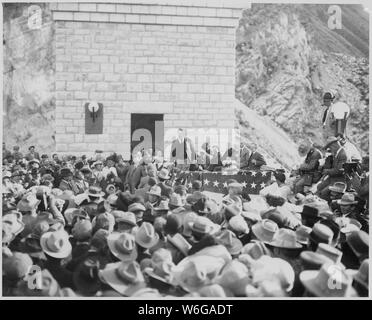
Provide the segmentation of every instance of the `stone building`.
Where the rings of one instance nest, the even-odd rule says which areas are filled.
[[[244,1],[178,0],[174,1],[130,0],[119,3],[55,3],[51,5],[55,27],[56,72],[55,77],[56,117],[56,152],[63,153],[89,154],[98,148],[106,152],[116,151],[128,159],[132,148],[137,142],[131,142],[132,133],[139,128],[148,129],[153,135],[155,128],[155,121],[159,121],[160,131],[172,128],[233,128],[235,120],[234,112],[235,90],[235,34]],[[91,115],[87,105],[96,101],[100,106],[95,124],[89,124]],[[87,125],[103,127],[87,134]],[[158,138],[157,145],[161,147],[164,137]]]

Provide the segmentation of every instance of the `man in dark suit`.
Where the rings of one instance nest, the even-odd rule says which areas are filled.
[[[320,174],[318,171],[319,164],[319,160],[323,158],[323,156],[320,150],[314,146],[311,146],[303,144],[299,148],[299,152],[302,157],[306,153],[306,157],[304,163],[299,166],[298,172],[299,176],[294,183],[294,192],[295,194],[304,192],[304,185],[310,186],[318,180]]]
[[[333,160],[331,168],[323,169],[321,182],[317,185],[317,194],[322,198],[328,201],[331,199],[329,199],[330,193],[329,186],[334,184],[336,182],[345,182],[345,178],[344,173],[343,166],[347,161],[347,156],[345,151],[336,137],[331,137],[325,147],[325,150],[329,149],[333,156]]]
[[[241,144],[240,155],[240,168],[244,170],[260,170],[260,169],[262,165],[266,165],[266,161],[261,153],[257,152],[257,145],[254,143],[250,143],[249,145],[245,144]]]
[[[196,156],[194,148],[191,139],[185,137],[184,131],[181,127],[178,130],[178,138],[173,141],[171,148],[171,161],[175,161],[180,169],[186,169],[189,164],[195,162]]]
[[[33,160],[34,159],[40,160],[40,158],[39,153],[35,151],[35,147],[34,146],[30,146],[29,149],[29,153],[27,153],[25,157],[27,161]]]

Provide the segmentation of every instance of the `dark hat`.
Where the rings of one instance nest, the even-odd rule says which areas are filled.
[[[32,145],[30,146],[29,146],[28,150],[31,150],[31,148],[35,148],[36,147]]]
[[[267,219],[274,221],[278,226],[280,228],[282,228],[286,226],[286,220],[284,216],[278,211],[275,209],[274,209],[267,215]]]
[[[320,220],[318,208],[311,206],[308,205],[304,205],[303,208],[301,215],[303,220],[305,219],[308,220],[312,220],[314,223]],[[309,223],[310,225],[308,226],[312,227],[313,225],[313,223]]]
[[[60,171],[60,173],[61,177],[65,177],[73,175],[73,173],[70,168],[62,168]]]
[[[78,291],[85,295],[95,295],[100,288],[100,280],[98,275],[100,268],[100,260],[92,258],[88,258],[83,260],[80,264],[75,271],[73,275],[73,280],[77,290]]]
[[[368,233],[367,233],[363,231],[354,231],[356,232],[352,232],[348,237],[347,235],[346,241],[350,247],[357,256],[368,255],[369,251],[369,238]]]
[[[334,94],[330,92],[325,92],[323,96],[323,99],[327,99],[332,100],[335,98]]]
[[[75,165],[75,167],[74,165],[75,169],[80,170],[84,167],[84,163],[82,161],[78,161]]]
[[[313,228],[309,236],[309,239],[316,243],[323,243],[330,244],[334,236],[333,231],[327,226],[319,223],[315,223],[317,224],[314,224]]]
[[[172,235],[180,232],[181,231],[182,223],[181,218],[176,214],[170,214],[166,219],[166,223],[164,227],[164,231],[166,234],[170,234]]]
[[[319,270],[323,264],[328,263],[332,263],[332,260],[325,256],[321,254],[310,251],[302,251],[300,255],[300,259],[304,268],[304,270]]]

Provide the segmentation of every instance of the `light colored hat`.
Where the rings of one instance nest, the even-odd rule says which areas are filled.
[[[263,221],[258,222],[252,226],[252,231],[255,236],[261,241],[266,242],[272,242],[275,235],[278,231],[279,229],[277,224],[273,221],[268,219],[261,220]]]
[[[242,263],[236,260],[233,260],[227,264],[223,269],[221,275],[217,281],[219,285],[228,290],[235,296],[245,296],[246,286],[251,282],[250,279],[248,270],[246,266]]]
[[[313,229],[304,225],[300,225],[296,230],[296,236],[297,242],[301,243],[299,244],[307,245],[310,233],[311,233],[312,230]]]
[[[64,215],[67,222],[67,225],[72,225],[72,223],[75,217],[78,217],[82,219],[86,219],[88,220],[90,219],[88,214],[85,210],[81,209],[73,208],[69,208],[65,210]]]
[[[236,255],[240,253],[242,249],[243,246],[241,242],[232,231],[225,229],[217,236],[216,237],[217,243],[221,244],[221,245],[225,246],[231,255]]]
[[[154,187],[153,185],[147,193],[148,195],[152,195],[156,196],[161,197],[161,189],[158,185],[154,185]]]
[[[168,235],[167,237],[167,241],[173,245],[176,248],[185,256],[187,256],[189,251],[191,248],[192,247],[182,235],[178,233],[177,233],[173,236]]]
[[[226,297],[226,294],[222,286],[221,286],[217,284],[213,284],[201,288],[198,292],[199,293],[201,297]]]
[[[319,271],[311,270],[307,270],[300,273],[300,280],[305,288],[314,295],[318,297],[356,297],[357,295],[355,291],[352,286],[352,277],[345,272],[342,268],[336,265],[326,263],[321,267]]]
[[[107,284],[122,295],[125,296],[131,296],[141,289],[146,287],[145,281],[139,265],[136,261],[130,261],[128,262],[120,262],[108,264],[104,270],[100,271],[101,276]]]
[[[108,236],[107,240],[108,246],[112,254],[122,261],[134,261],[137,257],[137,251],[135,243],[135,239],[133,235],[125,232],[124,233],[114,232]]]
[[[176,207],[180,207],[184,206],[185,203],[183,201],[181,195],[177,194],[178,193],[174,193],[170,195],[169,205],[172,205]]]
[[[103,165],[103,162],[100,160],[98,160],[91,165],[94,167],[98,165]]]
[[[202,216],[198,216],[194,221],[189,222],[190,229],[194,232],[200,233],[203,234],[213,234],[217,232],[220,228],[220,226],[215,224],[210,220],[207,218]]]
[[[160,248],[158,249],[152,253],[151,260],[152,267],[163,262],[172,262],[172,256],[170,251],[164,248]]]
[[[225,262],[221,259],[208,256],[195,256],[193,257],[187,257],[178,264],[173,270],[173,275],[175,284],[179,285],[188,292],[193,292],[197,291],[201,288],[212,283],[216,277],[223,266]]]
[[[149,277],[157,280],[167,284],[171,284],[172,283],[173,275],[172,273],[175,266],[173,262],[171,261],[164,261],[154,265],[153,268],[149,268],[145,269],[145,272]]]
[[[269,243],[269,245],[274,247],[286,249],[301,249],[302,245],[297,242],[296,239],[296,235],[295,231],[283,228],[281,228],[275,235],[272,242]]]
[[[17,209],[22,212],[26,212],[34,210],[36,208],[37,208],[41,201],[37,199],[35,195],[28,193],[30,194],[27,194],[19,201],[17,205]]]
[[[345,183],[341,182],[337,182],[335,183],[331,186],[329,188],[330,191],[338,193],[344,193],[346,189],[346,187],[347,187]]]
[[[228,187],[229,188],[238,188],[243,189],[243,185],[241,183],[235,182],[233,182],[229,184]]]
[[[138,229],[136,233],[135,238],[136,243],[142,247],[147,248],[149,248],[148,249],[153,247],[157,244],[159,240],[159,236],[155,231],[153,225],[147,222],[143,222],[139,229]]]
[[[343,255],[342,251],[341,251],[330,245],[323,243],[319,243],[317,248],[316,253],[323,255],[332,260],[334,264],[339,264],[341,263],[342,255]]]
[[[88,190],[86,192],[87,195],[93,197],[103,197],[105,194],[100,187],[92,186],[90,186]]]
[[[167,169],[163,168],[159,171],[158,176],[160,178],[166,180],[170,179],[169,172]]]
[[[316,243],[325,243],[330,244],[332,241],[334,234],[332,230],[327,226],[323,224],[319,223],[315,223],[309,236],[309,239],[315,242]]]
[[[198,216],[195,212],[188,212],[183,215],[183,229],[182,234],[187,237],[190,236],[191,236],[192,232],[190,225],[190,224],[196,220]]]
[[[93,219],[92,224],[93,228],[97,229],[95,230],[103,228],[107,230],[111,233],[114,229],[115,223],[115,219],[113,215],[109,213],[105,212],[98,215]]]
[[[167,211],[171,210],[169,208],[169,201],[167,200],[161,200],[158,206],[153,209],[155,211]]]
[[[32,260],[28,254],[18,252],[14,252],[11,256],[4,258],[3,256],[2,266],[3,274],[7,279],[12,280],[19,280],[25,276],[26,276],[33,264]]]
[[[137,225],[136,222],[136,218],[134,213],[132,212],[127,212],[116,210],[112,212],[115,212],[115,219],[116,223],[123,222],[128,224],[134,227]]]
[[[349,234],[349,233],[361,230],[362,226],[360,222],[355,219],[349,219],[349,222],[344,227],[340,229],[340,232],[345,234]]]
[[[140,203],[131,203],[133,204],[129,205],[128,210],[129,212],[142,211],[146,211],[146,208]]]
[[[350,193],[344,193],[341,199],[339,200],[337,200],[337,204],[342,205],[351,205],[356,204],[359,202],[355,200],[355,198],[354,194]]]
[[[44,252],[48,255],[55,258],[62,259],[67,257],[71,254],[72,248],[69,238],[68,233],[63,230],[58,230],[60,231],[47,232],[42,235],[40,239],[40,244]]]
[[[230,228],[234,231],[240,234],[240,233],[247,234],[249,233],[249,229],[248,225],[244,219],[241,215],[239,215],[231,218],[228,223]]]
[[[295,273],[293,268],[287,261],[280,258],[275,258],[265,255],[263,255],[259,260],[253,260],[253,265],[251,266],[252,278],[252,282],[257,285],[263,281],[268,280],[278,280],[281,284],[282,288],[287,292],[291,291],[293,287],[295,279]]]
[[[253,259],[258,260],[261,256],[266,255],[271,256],[271,254],[268,248],[267,248],[263,242],[259,241],[253,241],[248,243],[241,249],[242,254],[246,254],[250,255]]]
[[[131,297],[150,298],[161,298],[162,296],[158,290],[153,288],[149,288],[148,287],[141,289],[134,293]]]

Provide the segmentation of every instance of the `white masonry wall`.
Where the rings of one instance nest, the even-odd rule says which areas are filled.
[[[89,154],[98,148],[108,152],[115,151],[121,153],[127,159],[130,155],[130,113],[164,113],[165,128],[176,127],[192,128],[234,127],[235,65],[235,30],[242,10],[222,1],[161,1],[162,5],[151,5],[152,1],[131,1],[127,4],[104,3],[52,3],[53,18],[56,22],[55,36],[56,56],[55,92],[56,98],[56,151]],[[84,104],[92,100],[103,103],[104,107],[103,134],[93,135],[85,135],[85,115]]]

